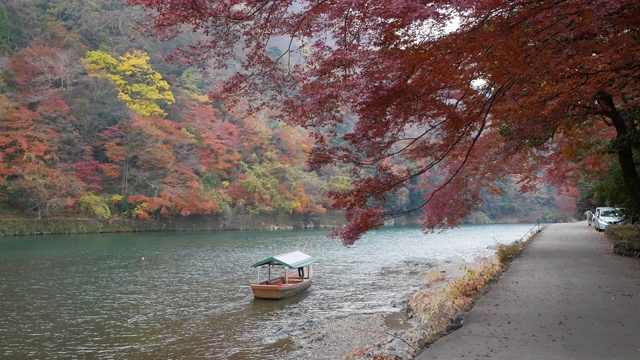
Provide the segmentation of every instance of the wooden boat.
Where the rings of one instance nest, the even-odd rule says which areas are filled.
[[[255,298],[264,299],[282,299],[296,294],[310,287],[313,274],[311,264],[316,261],[316,258],[303,253],[299,251],[295,251],[267,258],[250,266],[256,268],[258,273],[258,278],[257,282],[250,285]],[[261,281],[261,275],[266,269],[267,275],[266,280]],[[289,273],[292,268],[294,271]]]

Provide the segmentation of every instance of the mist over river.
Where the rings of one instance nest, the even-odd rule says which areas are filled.
[[[73,358],[125,359],[278,359],[288,350],[287,334],[302,325],[317,320],[353,314],[398,312],[397,300],[420,285],[419,277],[432,262],[455,258],[470,261],[477,257],[492,254],[496,244],[512,242],[528,235],[535,224],[509,224],[505,225],[467,225],[438,234],[425,235],[416,227],[385,228],[368,234],[351,248],[343,247],[339,241],[327,238],[328,230],[141,233],[81,235],[51,235],[0,238],[0,358],[15,359],[25,358],[50,359]],[[315,257],[313,286],[307,291],[283,301],[254,300],[248,284],[256,279],[256,271],[248,266],[266,257],[293,250],[301,250]]]

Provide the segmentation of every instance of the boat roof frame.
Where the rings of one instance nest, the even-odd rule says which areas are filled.
[[[307,266],[315,262],[317,258],[311,256],[301,252],[302,251],[293,251],[291,252],[282,254],[271,257],[254,263],[251,267],[255,268],[267,265],[272,266],[277,265],[293,269],[301,267]]]

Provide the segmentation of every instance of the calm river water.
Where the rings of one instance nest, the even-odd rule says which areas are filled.
[[[426,270],[423,260],[459,257],[469,260],[492,253],[494,244],[512,242],[526,235],[534,224],[513,225],[473,225],[426,236],[416,228],[387,228],[368,234],[353,247],[345,249],[338,240],[327,239],[325,230],[259,232],[240,231],[230,232],[158,233],[44,236],[0,238],[0,358],[27,359],[97,358],[104,359],[278,359],[287,349],[286,330],[309,321],[358,313],[393,312],[392,301],[416,288],[420,271]],[[292,298],[280,301],[254,300],[248,284],[256,279],[255,270],[248,267],[254,262],[270,256],[297,249],[319,258],[314,267],[314,283],[309,290]]]

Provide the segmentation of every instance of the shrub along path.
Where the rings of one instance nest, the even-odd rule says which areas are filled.
[[[640,259],[624,257],[613,254],[611,241],[583,222],[556,224],[546,227],[511,265],[489,292],[483,296],[466,316],[460,329],[441,339],[417,356],[417,360],[490,358],[495,359],[640,359],[640,343],[637,338],[640,333]]]

